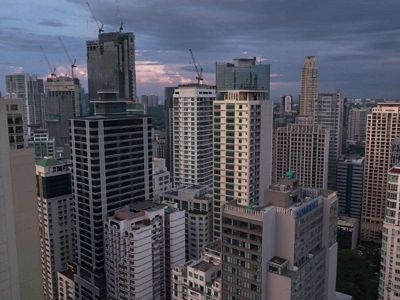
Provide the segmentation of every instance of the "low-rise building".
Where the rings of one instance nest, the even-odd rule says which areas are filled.
[[[337,226],[337,236],[338,248],[342,248],[357,250],[358,241],[359,237],[360,223],[359,219],[355,218],[339,216]]]

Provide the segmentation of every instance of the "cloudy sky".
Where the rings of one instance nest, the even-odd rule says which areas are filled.
[[[300,70],[306,55],[315,55],[319,69],[319,92],[330,92],[339,87],[344,97],[355,98],[400,98],[400,1],[395,0],[176,0],[118,0],[125,31],[133,31],[136,37],[136,63],[138,95],[145,94],[163,95],[163,87],[185,83],[194,82],[196,76],[188,48],[192,49],[196,59],[204,69],[206,83],[215,84],[215,61],[230,61],[234,58],[256,56],[262,64],[271,64],[271,99],[277,99],[283,94],[298,95],[300,90]],[[78,67],[76,71],[86,88],[86,40],[97,39],[97,26],[84,0],[2,0],[0,15],[0,91],[5,93],[5,82],[4,75],[22,72],[47,76],[50,72],[40,46],[45,49],[51,65],[57,68],[57,74],[65,75],[70,64],[58,38],[62,39],[71,56],[76,58]],[[116,0],[88,0],[97,20],[104,25],[105,31],[117,31],[119,27]]]

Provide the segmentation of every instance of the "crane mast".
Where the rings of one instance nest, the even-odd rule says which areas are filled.
[[[103,24],[102,23],[101,27],[100,27],[99,23],[96,18],[88,2],[86,2],[87,6],[88,6],[90,11],[91,11],[93,18],[97,24],[99,32],[99,33],[104,32],[103,28]]]
[[[191,49],[189,49],[192,59],[192,60],[194,64],[197,75],[196,80],[197,78],[197,83],[200,84],[202,83],[200,82],[204,79],[202,74],[203,72],[203,70],[199,64],[200,68],[200,71],[195,60],[193,53]]]
[[[73,80],[74,78],[74,68],[76,68],[76,60],[74,57],[74,62],[72,62],[72,60],[63,42],[59,36],[59,39],[64,49],[71,64],[71,75]]]
[[[120,26],[119,31],[122,32],[123,28],[123,21],[120,14],[120,10],[118,0],[116,0],[117,12],[118,17],[120,22]]]
[[[50,72],[51,72],[51,76],[52,78],[56,77],[55,70],[56,72],[56,68],[55,67],[53,72],[52,73],[52,69],[46,54],[42,46],[40,46],[41,49],[43,53],[49,68]]]

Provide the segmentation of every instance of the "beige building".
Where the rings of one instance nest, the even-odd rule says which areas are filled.
[[[235,200],[224,205],[222,215],[222,299],[255,299],[264,300],[287,299],[307,300],[314,299],[335,300],[337,255],[336,229],[338,205],[338,199],[334,191],[311,188],[300,188],[297,179],[293,178],[293,172],[288,172],[287,176],[278,183],[270,186],[265,192],[265,206],[242,206]]]
[[[368,114],[364,166],[364,178],[363,197],[361,227],[361,240],[368,241],[381,242],[381,237],[382,223],[385,217],[386,201],[387,173],[391,167],[391,142],[396,138],[400,136],[400,103],[378,103],[377,107],[373,108],[370,114]]]
[[[265,90],[229,90],[220,92],[224,99],[214,101],[214,141],[213,145],[214,151],[214,216],[214,238],[220,237],[221,231],[221,205],[236,198],[241,205],[251,205],[260,203],[264,200],[263,191],[271,184],[272,164],[272,140],[273,118],[273,105],[271,100],[265,100]]]
[[[316,63],[315,56],[306,56],[304,64],[301,70],[301,83],[300,106],[300,115],[304,115],[313,116],[314,112],[314,102],[317,98],[318,88],[318,69]]]
[[[58,284],[58,300],[74,300],[75,298],[75,288],[73,277],[74,275],[73,268],[70,264],[66,269],[60,272],[57,272]]]
[[[295,172],[301,186],[307,186],[326,189],[328,180],[329,141],[330,137],[329,129],[323,127],[323,126],[315,124],[311,117],[298,117],[295,124],[290,124],[285,127],[276,128],[274,154],[275,154],[274,175],[273,182],[277,182],[286,175],[287,170],[291,170]]]
[[[0,300],[43,300],[43,292],[41,280],[41,272],[39,239],[35,181],[35,167],[32,149],[15,149],[15,144],[10,143],[10,137],[8,133],[8,116],[10,111],[14,111],[11,105],[16,104],[4,99],[0,99],[0,258]]]

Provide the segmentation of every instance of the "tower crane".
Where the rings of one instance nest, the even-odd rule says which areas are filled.
[[[89,8],[89,9],[91,12],[94,19],[97,24],[99,32],[99,33],[104,32],[103,28],[103,24],[102,23],[101,28],[99,24],[99,23],[96,18],[88,2],[86,2],[86,3]]]
[[[50,72],[51,72],[51,76],[53,78],[57,77],[55,72],[56,70],[56,69],[55,67],[53,72],[50,71],[52,71],[52,69],[46,54],[42,46],[40,46],[41,49],[43,53],[49,68]]]
[[[59,39],[66,53],[71,64],[71,75],[73,80],[74,78],[74,68],[76,68],[76,61],[75,57],[73,63],[72,60],[63,42],[59,36]]]
[[[199,69],[195,60],[193,53],[191,49],[189,49],[192,59],[192,60],[194,64],[197,75],[196,79],[197,79],[198,84],[201,84],[201,81],[204,79],[202,74],[203,72],[203,70],[199,64],[200,70],[199,72]]]
[[[123,21],[120,14],[120,10],[118,0],[116,0],[117,12],[120,23],[120,26],[119,31],[122,32],[123,28]]]

